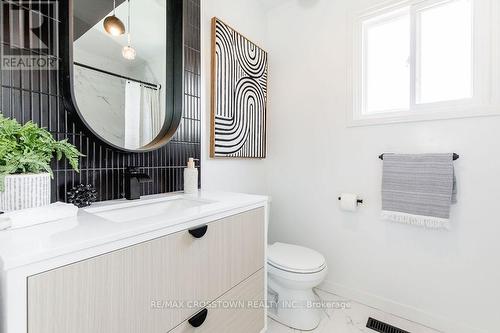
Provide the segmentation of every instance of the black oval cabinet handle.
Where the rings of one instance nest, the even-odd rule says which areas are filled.
[[[208,227],[208,225],[205,225],[194,229],[190,229],[188,232],[195,238],[201,238],[206,234]]]
[[[201,326],[204,322],[205,321],[208,314],[208,310],[205,308],[203,309],[188,320],[189,324],[196,328]]]

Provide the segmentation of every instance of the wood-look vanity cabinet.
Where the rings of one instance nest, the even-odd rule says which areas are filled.
[[[232,332],[250,333],[259,332],[264,328],[264,308],[255,305],[264,300],[264,242],[265,226],[264,209],[260,208],[209,223],[205,234],[199,238],[194,237],[188,230],[182,231],[28,277],[28,333],[105,333]],[[209,311],[203,323],[196,329],[187,321],[206,307]],[[227,308],[228,303],[218,301],[239,301]]]

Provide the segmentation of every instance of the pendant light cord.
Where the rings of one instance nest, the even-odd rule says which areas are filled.
[[[113,0],[113,16],[117,16],[115,15],[116,13],[116,0]]]
[[[131,33],[130,35],[131,29],[131,15],[130,0],[128,0],[128,46],[130,46],[131,42]]]

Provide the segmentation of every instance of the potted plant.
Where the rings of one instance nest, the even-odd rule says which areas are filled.
[[[74,170],[78,172],[79,157],[83,156],[76,148],[66,140],[56,141],[48,131],[31,122],[21,125],[14,119],[5,118],[0,112],[0,211],[9,211],[41,206],[50,204],[50,180],[53,176],[50,163],[53,158],[59,160],[64,156]]]

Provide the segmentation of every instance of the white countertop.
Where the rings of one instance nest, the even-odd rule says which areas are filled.
[[[123,222],[116,222],[93,215],[84,209],[80,209],[76,217],[51,222],[21,229],[0,231],[0,270],[5,271],[56,257],[73,253],[110,243],[115,243],[142,235],[147,235],[140,240],[147,239],[150,233],[151,239],[159,236],[155,232],[161,230],[160,234],[165,235],[194,227],[208,217],[243,208],[259,205],[263,205],[268,201],[268,197],[264,196],[233,193],[209,192],[201,191],[195,195],[185,195],[177,193],[146,196],[133,202],[133,204],[171,198],[188,198],[211,202],[200,206],[187,209],[183,212],[163,219],[155,218],[148,218]],[[91,206],[91,211],[97,211],[111,207],[119,207],[124,204],[130,204],[132,201],[122,199],[97,203]],[[117,248],[127,244],[123,243],[117,244]]]

